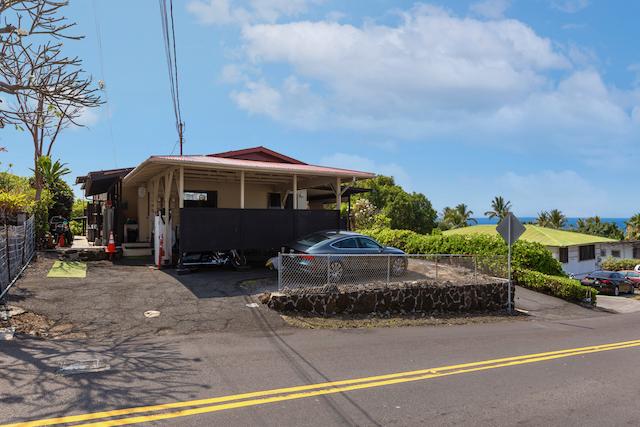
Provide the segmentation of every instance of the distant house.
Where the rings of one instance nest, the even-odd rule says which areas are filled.
[[[263,147],[252,148],[205,155],[168,155],[152,156],[133,168],[91,172],[75,181],[83,187],[86,197],[91,197],[88,214],[90,240],[105,245],[112,231],[117,242],[134,247],[155,248],[156,256],[162,253],[161,263],[172,263],[172,251],[178,257],[186,253],[233,249],[275,250],[301,235],[324,229],[337,229],[349,227],[341,221],[340,208],[343,201],[350,207],[350,195],[368,190],[355,188],[356,181],[375,177],[374,173],[309,164]]]
[[[526,241],[539,243],[547,247],[553,255],[562,265],[564,271],[579,278],[599,268],[602,260],[608,257],[627,259],[636,257],[640,255],[640,242],[620,241],[612,239],[569,231],[553,229],[534,225],[526,225],[526,230],[520,239]],[[476,234],[497,235],[496,225],[477,225],[468,227],[445,231],[444,235],[467,234]]]

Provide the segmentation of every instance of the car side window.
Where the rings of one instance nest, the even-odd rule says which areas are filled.
[[[358,248],[358,246],[355,238],[348,238],[343,240],[342,240],[333,244],[334,247],[342,249],[354,249]]]
[[[378,250],[382,248],[379,244],[372,240],[367,238],[358,238],[358,243],[360,248],[365,249],[374,249]]]
[[[623,277],[622,274],[618,273],[613,273],[610,278],[619,279]]]

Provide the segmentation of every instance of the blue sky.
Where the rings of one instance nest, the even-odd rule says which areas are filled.
[[[558,208],[570,216],[628,216],[640,210],[634,197],[640,130],[640,29],[631,17],[640,16],[640,2],[617,0],[539,0],[431,1],[423,3],[379,0],[357,1],[308,0],[175,0],[175,10],[182,106],[186,127],[185,154],[211,153],[261,144],[307,162],[360,169],[392,175],[408,190],[424,192],[438,210],[465,201],[478,215],[488,209],[491,198],[499,194],[511,200],[517,215],[533,215],[540,210]],[[83,41],[65,43],[69,53],[83,57],[86,71],[106,84],[109,106],[85,114],[86,128],[64,130],[53,153],[70,164],[75,176],[93,170],[136,165],[150,155],[172,153],[176,140],[157,0],[134,1],[72,0],[66,15],[78,23],[77,32],[87,35]],[[0,141],[9,151],[0,155],[3,167],[12,162],[14,173],[28,174],[33,150],[26,134],[4,128]],[[99,49],[96,20],[102,36]]]

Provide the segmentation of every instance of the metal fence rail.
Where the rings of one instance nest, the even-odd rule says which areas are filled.
[[[17,226],[0,226],[0,300],[4,297],[9,288],[21,273],[31,260],[35,252],[35,236],[34,217],[32,216],[21,225]]]
[[[408,282],[421,281],[428,281],[435,284],[447,282],[465,284],[473,284],[490,283],[507,278],[507,258],[503,256],[449,255],[398,255],[376,254],[368,255],[360,254],[346,255],[328,254],[318,255],[283,253],[278,257],[278,277],[279,291],[284,293],[301,292],[319,293],[340,291],[344,292],[348,291],[402,286]]]

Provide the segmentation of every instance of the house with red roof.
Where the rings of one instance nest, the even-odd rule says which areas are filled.
[[[88,212],[88,237],[98,245],[105,245],[112,231],[117,242],[126,248],[149,248],[156,245],[156,257],[161,253],[160,263],[168,264],[187,253],[233,249],[276,250],[288,242],[307,233],[324,229],[339,229],[349,227],[340,218],[341,204],[350,202],[350,195],[363,191],[356,186],[357,181],[374,177],[374,173],[309,164],[261,146],[252,148],[205,155],[153,155],[134,168],[91,172],[75,181],[82,185],[86,196],[92,199]]]

